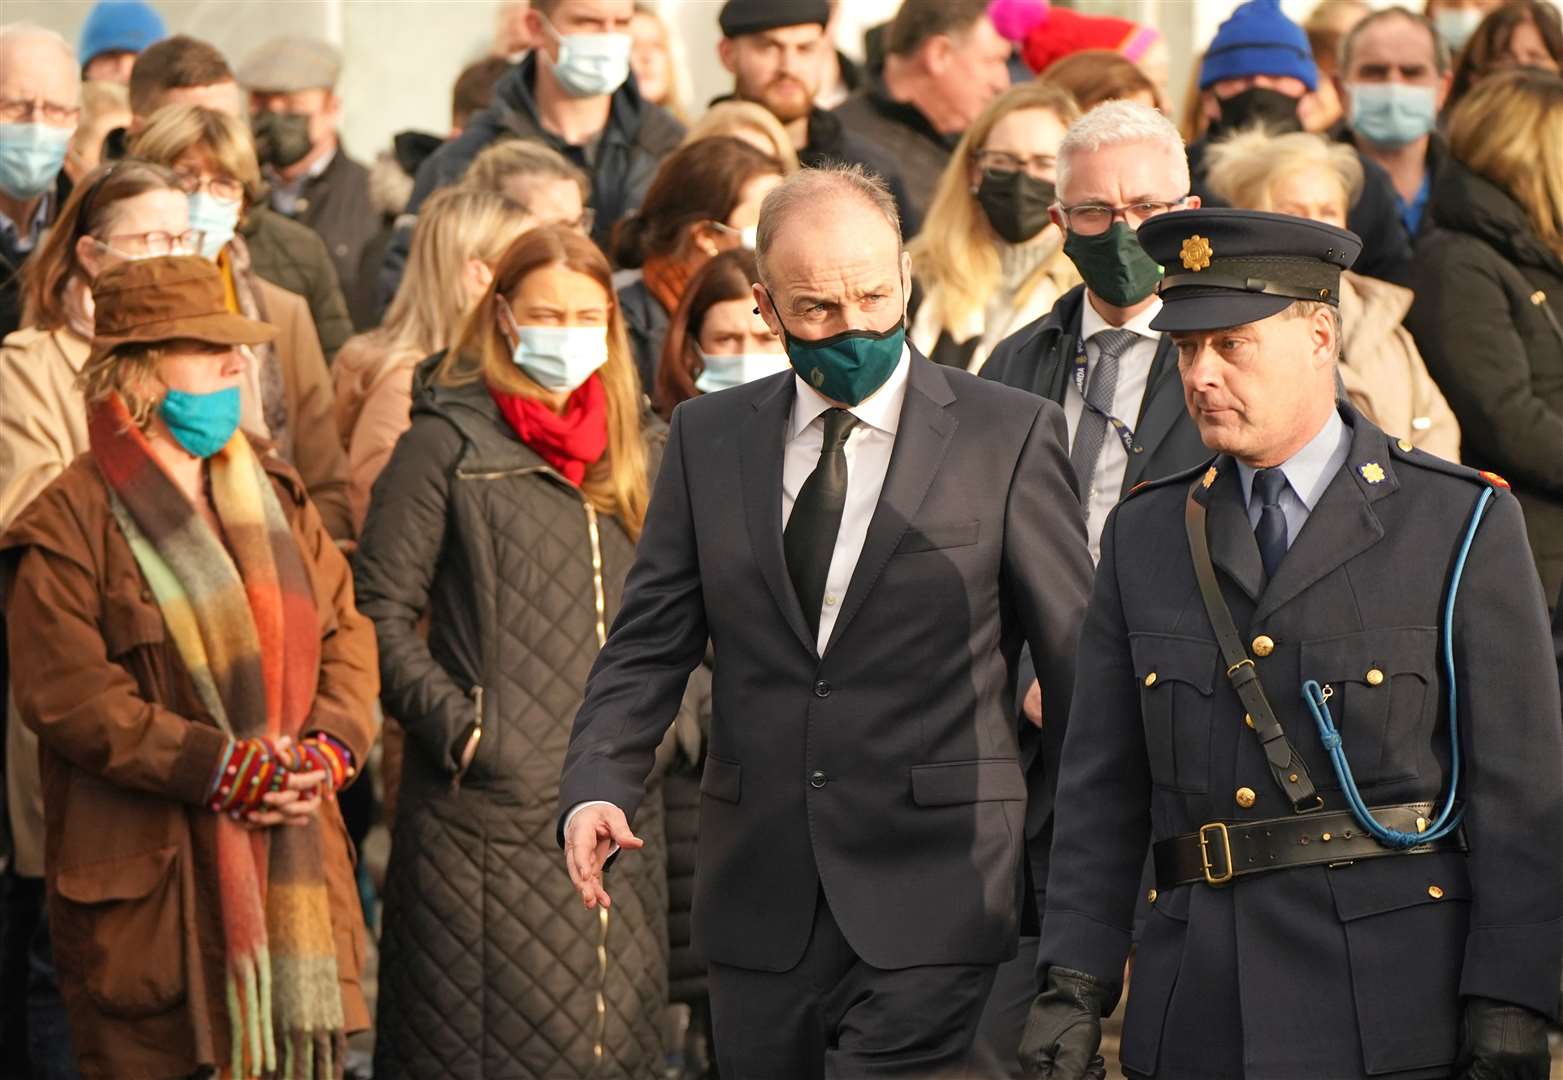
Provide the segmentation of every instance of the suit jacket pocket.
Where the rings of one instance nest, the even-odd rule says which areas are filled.
[[[59,902],[52,917],[57,960],[65,977],[79,978],[93,1002],[106,1014],[123,1017],[141,1017],[161,1014],[181,1001],[185,995],[184,938],[178,870],[178,848],[169,846],[134,855],[61,869],[54,879]]]
[[[739,803],[741,794],[741,771],[739,763],[723,760],[708,753],[703,771],[700,786],[701,794],[732,803]]]
[[[896,554],[903,554],[967,546],[977,543],[980,530],[980,521],[948,524],[932,524],[925,526],[914,525],[909,527],[896,548]]]
[[[1018,762],[1013,759],[984,759],[978,760],[914,766],[910,771],[913,800],[917,805],[927,807],[957,805],[988,801],[1022,801],[1027,795],[1025,779]]]
[[[1344,927],[1364,1063],[1369,1075],[1445,1066],[1453,1060],[1459,1020],[1459,981],[1468,928],[1471,892],[1464,854],[1424,854],[1375,860],[1334,869],[1327,874],[1337,912]]]
[[[1152,633],[1134,633],[1129,635],[1135,675],[1139,682],[1146,747],[1154,783],[1181,792],[1202,793],[1208,790],[1214,683],[1218,660],[1217,643],[1204,639]]]
[[[1300,644],[1300,676],[1331,686],[1335,692],[1329,704],[1354,778],[1360,786],[1416,777],[1419,772],[1418,752],[1425,754],[1437,715],[1434,674],[1438,642],[1438,631],[1432,627],[1396,627],[1375,629]],[[1333,770],[1327,764],[1313,775],[1320,787],[1338,787]]]

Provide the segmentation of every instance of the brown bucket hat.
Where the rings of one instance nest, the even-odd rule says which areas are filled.
[[[95,333],[88,363],[95,362],[118,346],[134,343],[154,343],[182,339],[222,345],[258,345],[272,340],[278,331],[270,325],[229,312],[221,272],[213,262],[196,255],[169,255],[122,263],[104,270],[93,283]]]

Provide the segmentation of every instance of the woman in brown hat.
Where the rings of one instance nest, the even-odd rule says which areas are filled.
[[[368,1025],[359,979],[363,926],[335,791],[353,778],[373,739],[372,702],[377,690],[373,630],[354,608],[350,573],[293,469],[237,428],[246,346],[266,342],[273,328],[229,312],[217,267],[198,256],[163,256],[108,267],[94,281],[95,335],[83,372],[91,447],[24,510],[0,544],[0,567],[6,571],[12,688],[19,716],[39,736],[46,822],[47,895],[56,966],[83,1077],[338,1077],[346,1033]]]

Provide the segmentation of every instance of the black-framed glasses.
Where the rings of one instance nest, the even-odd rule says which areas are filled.
[[[237,201],[243,196],[245,188],[242,182],[234,178],[223,176],[203,177],[200,173],[190,170],[181,170],[174,170],[177,185],[188,196],[192,196],[203,190],[207,191],[212,197],[227,201]]]
[[[205,235],[205,230],[191,229],[180,233],[160,231],[132,234],[118,234],[99,239],[99,244],[117,254],[127,257],[144,257],[191,254],[198,253]]]
[[[1148,219],[1176,208],[1187,201],[1188,195],[1169,201],[1141,201],[1121,206],[1114,206],[1097,203],[1086,203],[1061,208],[1072,230],[1082,235],[1096,235],[1106,232],[1115,220],[1122,218],[1131,228],[1136,229]]]
[[[1023,155],[1007,151],[983,149],[973,155],[979,170],[986,172],[1011,173],[1023,171],[1037,179],[1049,179],[1056,171],[1056,156],[1047,154]]]
[[[59,128],[75,126],[81,112],[80,106],[70,106],[40,98],[30,99],[0,99],[0,123],[27,123],[39,120],[50,126]]]

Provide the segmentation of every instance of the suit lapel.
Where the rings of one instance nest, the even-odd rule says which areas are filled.
[[[1257,600],[1264,588],[1265,576],[1253,529],[1248,520],[1236,463],[1230,456],[1222,455],[1213,463],[1218,472],[1216,483],[1195,497],[1205,500],[1208,515],[1207,526],[1212,562],[1237,584],[1251,600]]]
[[[832,647],[858,612],[920,508],[947,451],[958,422],[944,408],[955,399],[943,371],[914,351],[911,356],[908,383],[896,438],[884,485],[844,600],[825,651]]]
[[[1143,448],[1141,453],[1131,455],[1126,467],[1120,497],[1125,495],[1142,479],[1155,450],[1181,416],[1187,415],[1181,384],[1174,359],[1175,349],[1169,337],[1162,335],[1149,376],[1141,410],[1134,429],[1137,444]]]
[[[810,655],[814,655],[818,644],[810,634],[785,565],[781,516],[784,451],[791,408],[796,391],[790,377],[777,380],[776,389],[752,403],[756,414],[743,428],[739,442],[745,519],[755,559],[781,613]]]
[[[1333,570],[1365,551],[1384,536],[1384,529],[1371,504],[1399,489],[1384,435],[1349,407],[1342,407],[1343,418],[1354,433],[1346,463],[1332,479],[1261,597],[1255,616],[1256,621],[1268,616]],[[1368,473],[1377,479],[1370,481],[1362,471],[1369,466]]]

